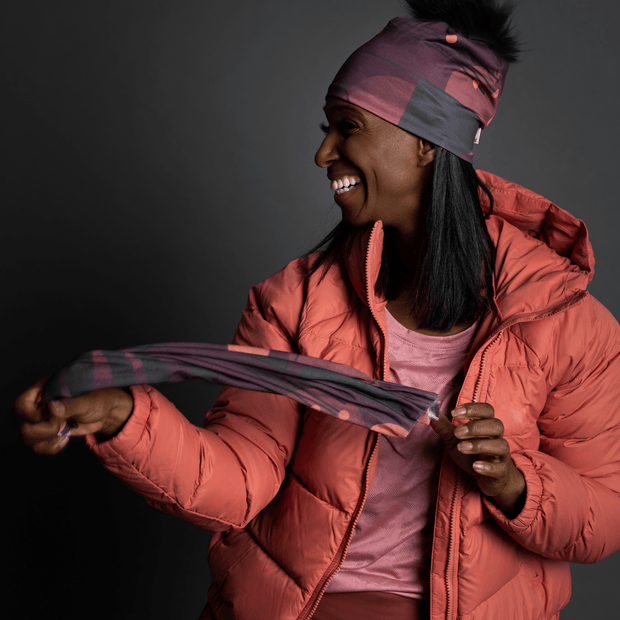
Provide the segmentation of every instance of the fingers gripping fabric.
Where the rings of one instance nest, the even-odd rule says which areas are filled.
[[[45,386],[43,401],[79,396],[94,390],[113,387],[122,388],[139,384],[174,383],[199,378],[212,383],[283,395],[313,409],[392,437],[406,437],[418,421],[425,422],[436,416],[437,394],[398,384],[372,379],[360,371],[345,365],[297,354],[243,346],[200,343],[162,343],[115,351],[96,350],[83,354],[53,376]]]

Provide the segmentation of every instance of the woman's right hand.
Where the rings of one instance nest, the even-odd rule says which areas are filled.
[[[95,434],[100,442],[109,439],[120,431],[133,411],[133,400],[131,395],[122,389],[114,388],[94,391],[79,397],[62,399],[45,404],[41,404],[41,395],[47,379],[43,378],[38,381],[15,400],[13,408],[21,420],[20,431],[22,439],[37,454],[54,455],[61,451],[67,444],[69,437],[57,436],[67,423],[72,427],[70,433],[72,437]]]

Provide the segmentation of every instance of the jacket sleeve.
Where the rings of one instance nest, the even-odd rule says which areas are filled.
[[[527,493],[524,508],[516,518],[508,520],[490,499],[483,498],[495,521],[524,547],[547,558],[581,563],[596,562],[620,549],[620,395],[620,340],[618,324],[603,306],[590,297],[579,311],[557,329],[554,355],[562,360],[562,375],[549,395],[538,423],[541,434],[539,451],[527,450],[513,453],[513,460],[526,479]],[[584,331],[583,324],[592,326]]]
[[[282,396],[227,387],[222,389],[212,410],[207,414],[204,428],[195,427],[165,397],[150,386],[136,386],[131,389],[134,400],[133,413],[120,433],[110,440],[100,443],[92,436],[87,437],[88,445],[103,465],[144,498],[150,505],[206,529],[215,531],[243,526],[267,505],[278,491],[295,446],[301,412],[296,402]],[[296,351],[296,328],[301,310],[300,285],[283,288],[285,273],[281,272],[250,291],[247,305],[234,338],[234,343],[284,351]],[[283,300],[281,313],[273,308],[278,299]]]

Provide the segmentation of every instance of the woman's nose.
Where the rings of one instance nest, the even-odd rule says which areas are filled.
[[[339,158],[336,136],[330,131],[325,137],[315,155],[315,161],[316,165],[323,168],[327,168],[335,161]]]

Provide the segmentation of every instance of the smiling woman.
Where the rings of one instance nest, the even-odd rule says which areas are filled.
[[[559,203],[591,221],[590,233],[602,250],[594,292],[616,313],[620,312],[610,234],[620,223],[613,204],[617,138],[610,77],[618,73],[611,54],[594,54],[620,17],[617,2],[594,14],[586,7],[522,0],[514,20],[532,52],[503,79],[515,49],[507,10],[488,0],[410,1],[412,16],[386,21],[404,10],[398,1],[269,2],[81,3],[13,2],[3,36],[14,61],[3,73],[6,163],[9,238],[4,245],[14,294],[6,299],[10,368],[5,379],[19,417],[23,441],[37,453],[62,455],[45,463],[14,443],[7,449],[12,524],[7,542],[11,565],[4,614],[12,618],[166,618],[326,620],[381,618],[431,620],[548,620],[615,616],[618,555],[620,500],[619,328],[607,310],[586,291],[593,273],[593,253],[584,223],[538,194],[472,166],[474,141],[484,126],[475,162],[557,196]],[[354,425],[347,409],[332,417],[280,396],[226,387],[204,420],[204,404],[216,398],[190,384],[176,391],[145,386],[102,390],[45,405],[39,397],[46,380],[27,386],[85,349],[111,349],[164,340],[222,341],[343,363],[371,377],[439,393],[442,413],[434,424],[417,424],[407,438],[394,438]],[[335,201],[337,224],[318,250],[294,261],[315,238],[316,203]],[[573,603],[568,564],[599,562],[599,566],[575,569]],[[586,182],[592,143],[602,153]],[[323,105],[326,119],[322,144],[315,129]],[[588,89],[581,89],[573,76],[588,74]],[[129,494],[106,471],[110,471],[137,494]],[[374,35],[342,66],[347,54]]]
[[[344,222],[355,227],[365,226],[379,220],[396,229],[400,239],[413,241],[423,196],[427,192],[434,152],[432,145],[357,106],[335,98],[329,98],[325,110],[329,125],[326,136],[315,157],[317,165],[327,169],[329,179],[345,191],[335,191],[335,202],[342,209]],[[352,187],[349,179],[357,181]]]
[[[314,158],[318,166],[328,169],[336,204],[342,209],[342,221],[314,250],[329,244],[312,266],[311,273],[337,259],[343,261],[348,250],[347,243],[352,231],[381,220],[390,241],[384,245],[382,267],[375,289],[389,300],[388,308],[406,327],[432,335],[451,335],[468,327],[489,304],[493,270],[492,247],[482,215],[479,192],[485,192],[492,202],[492,195],[468,163],[460,160],[444,149],[401,129],[356,105],[328,96],[325,112],[331,123],[323,128],[327,135]],[[446,256],[445,247],[469,248],[466,254],[451,253]],[[485,281],[481,288],[480,265]]]

